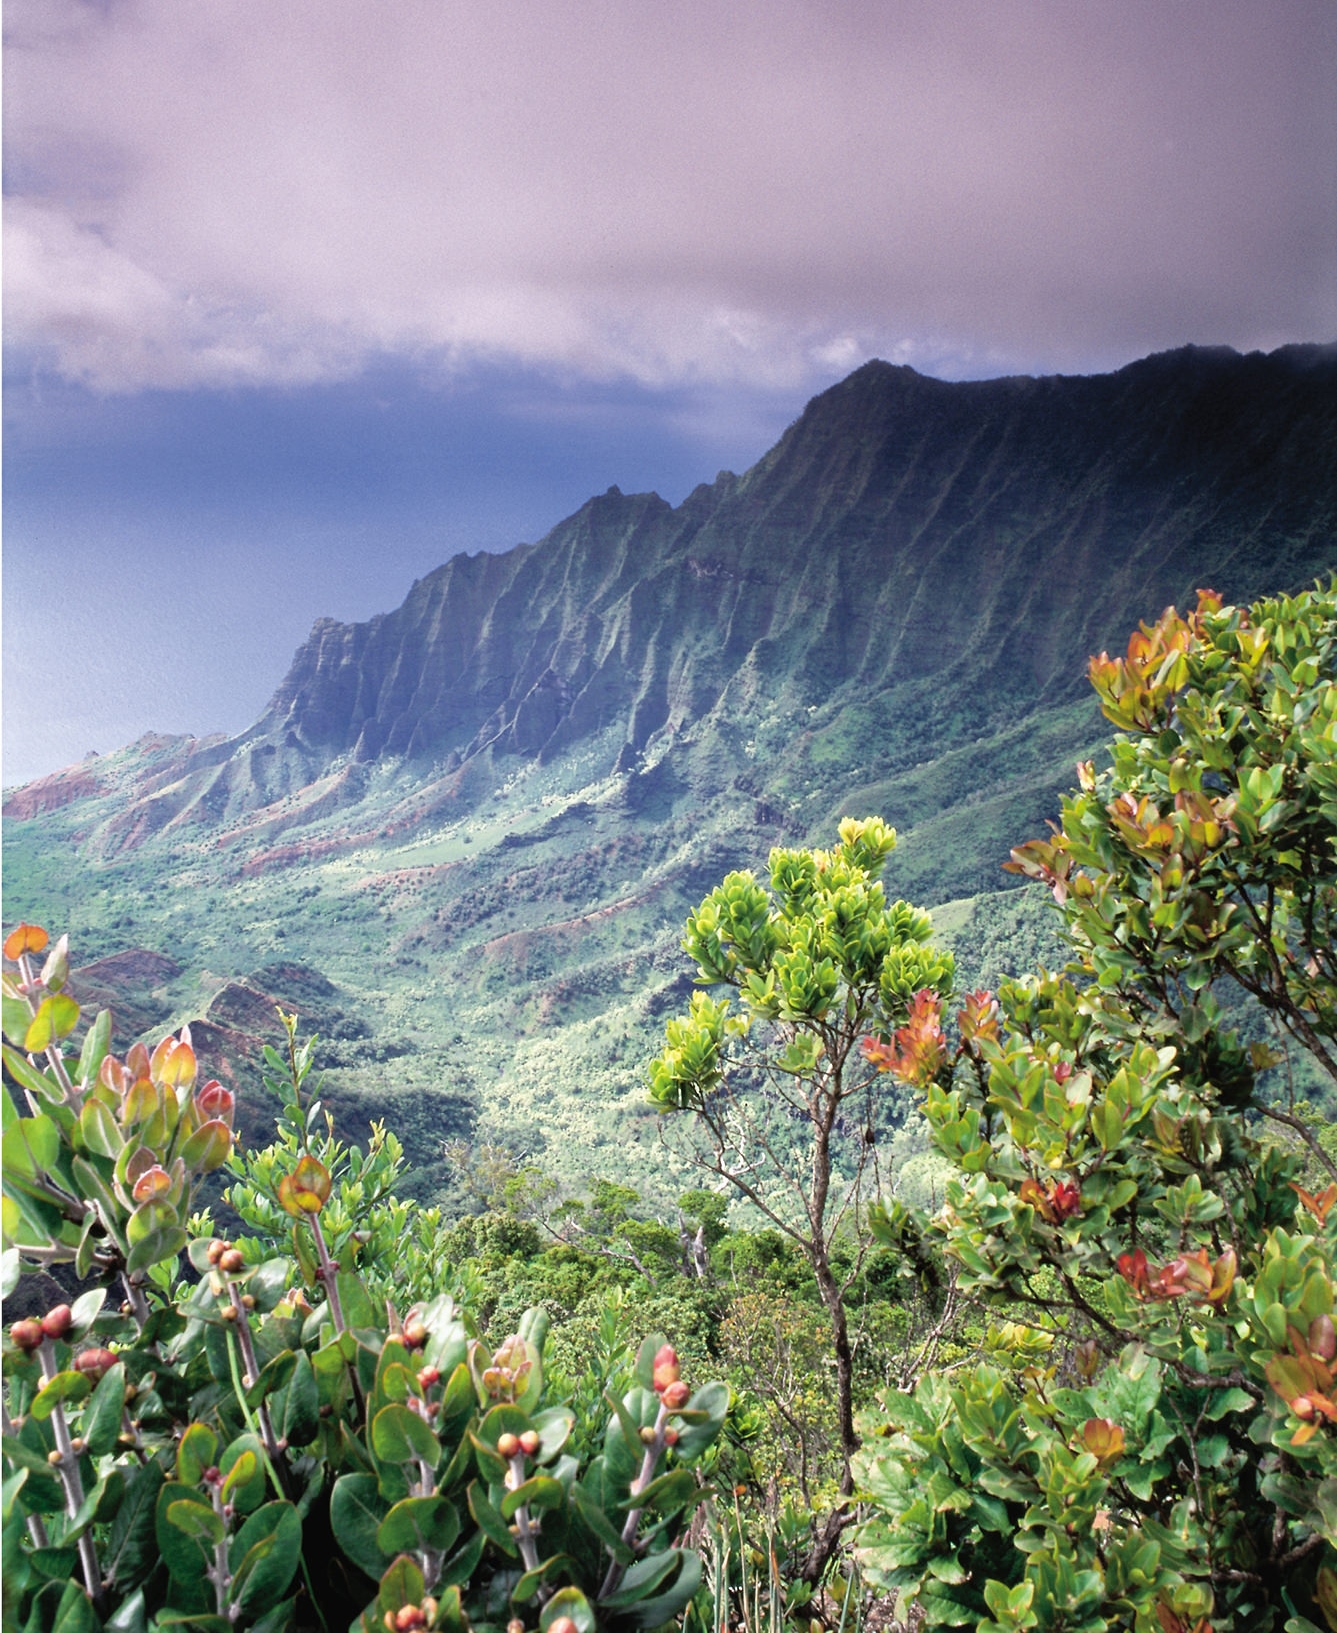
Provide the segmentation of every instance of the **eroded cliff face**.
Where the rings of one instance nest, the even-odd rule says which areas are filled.
[[[407,824],[477,791],[482,763],[593,751],[601,769],[628,771],[669,756],[680,777],[708,780],[719,733],[750,735],[762,715],[878,702],[880,719],[915,721],[899,746],[867,745],[888,764],[993,728],[1010,715],[1079,694],[1086,655],[1125,638],[1130,624],[1208,582],[1234,600],[1301,584],[1337,562],[1337,349],[1296,346],[1268,356],[1188,349],[1148,359],[1108,376],[947,384],[874,362],[814,400],[772,451],[741,478],[725,473],[674,509],[654,494],[626,495],[612,487],[536,543],[499,555],[459,555],[416,584],[400,607],[360,625],[318,621],[262,718],[240,738],[175,751],[146,773],[101,832],[109,851],[182,827],[273,835],[358,804],[372,768],[412,766],[427,793],[398,818]],[[798,745],[774,742],[757,791],[793,773]],[[18,797],[23,809],[79,796],[73,784]]]

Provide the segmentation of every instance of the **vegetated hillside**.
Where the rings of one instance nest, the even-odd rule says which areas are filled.
[[[874,362],[815,400],[755,468],[699,488],[680,506],[611,488],[539,541],[497,556],[459,556],[416,584],[400,608],[359,625],[318,622],[261,720],[235,740],[150,738],[9,795],[7,910],[72,928],[83,961],[142,946],[170,956],[185,973],[153,989],[174,1020],[202,1013],[219,989],[249,971],[293,959],[327,977],[368,1034],[337,1039],[330,1078],[337,1105],[393,1117],[422,1166],[425,1189],[447,1180],[435,1151],[443,1136],[497,1137],[572,1174],[652,1169],[671,1188],[674,1168],[657,1157],[639,1074],[661,1016],[684,1001],[687,982],[676,939],[684,911],[729,868],[761,864],[774,842],[827,840],[841,812],[880,812],[902,830],[891,886],[928,904],[951,903],[951,935],[972,967],[1001,965],[1010,936],[1044,934],[1012,902],[968,901],[997,890],[1009,847],[1039,830],[1078,758],[1106,737],[1082,678],[1088,653],[1125,642],[1132,625],[1208,582],[1234,601],[1304,584],[1337,565],[1337,348],[1291,347],[1267,356],[1185,348],[1103,376],[947,384]]]

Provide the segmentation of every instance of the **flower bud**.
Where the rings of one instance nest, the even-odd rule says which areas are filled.
[[[655,1439],[655,1432],[653,1428],[649,1426],[643,1426],[640,1430],[640,1439],[644,1444],[649,1445],[653,1443]]]
[[[45,1336],[53,1340],[59,1340],[65,1338],[71,1329],[73,1322],[72,1310],[68,1304],[60,1304],[47,1313],[42,1319],[40,1325]]]
[[[433,1386],[440,1381],[441,1374],[438,1368],[430,1365],[419,1370],[418,1375],[418,1381],[421,1387],[425,1390]]]
[[[77,1456],[81,1455],[86,1451],[87,1446],[85,1439],[81,1436],[74,1436],[71,1441],[71,1450]]]
[[[520,1451],[520,1440],[514,1433],[504,1432],[499,1436],[496,1446],[497,1453],[507,1459],[513,1458]]]
[[[434,1597],[424,1597],[420,1607],[427,1622],[434,1620],[438,1609],[438,1602]]]
[[[396,1633],[396,1617],[395,1612],[388,1610],[384,1613],[383,1622],[389,1633]]]
[[[39,1347],[45,1336],[41,1322],[31,1317],[15,1322],[10,1329],[10,1336],[13,1343],[21,1350],[30,1353]]]
[[[521,1434],[519,1438],[522,1451],[528,1456],[532,1457],[538,1452],[541,1442],[539,1433],[531,1429]]]
[[[47,1461],[52,1466],[58,1466],[62,1460],[62,1453],[58,1450],[54,1449],[47,1454]]]
[[[226,1322],[236,1322],[238,1313],[236,1306],[231,1303],[222,1307],[219,1313],[222,1320]]]
[[[96,1383],[117,1363],[117,1356],[107,1348],[86,1348],[72,1360],[72,1368]]]
[[[229,1248],[229,1244],[222,1240],[215,1238],[210,1241],[207,1251],[207,1260],[210,1265],[217,1266],[223,1255]]]
[[[524,1633],[524,1625],[522,1620],[518,1618],[512,1618],[507,1624],[506,1633]]]
[[[218,1258],[218,1268],[226,1274],[232,1275],[243,1270],[245,1266],[245,1257],[237,1248],[233,1247],[225,1250]]]
[[[672,1411],[677,1411],[686,1406],[691,1394],[690,1386],[685,1382],[680,1380],[671,1383],[663,1390],[662,1397],[664,1406]]]
[[[256,1302],[254,1295],[249,1293],[243,1293],[241,1300],[242,1306],[247,1310],[251,1310],[255,1308]]]
[[[1315,1415],[1315,1408],[1311,1399],[1305,1395],[1301,1395],[1291,1401],[1290,1406],[1293,1413],[1303,1421],[1308,1421],[1313,1419]]]
[[[654,1358],[653,1367],[653,1386],[656,1391],[662,1393],[670,1385],[677,1381],[680,1375],[679,1365],[675,1349],[670,1345],[666,1344],[659,1349]]]
[[[577,1624],[570,1616],[562,1616],[554,1619],[547,1629],[547,1633],[578,1633]]]
[[[1337,1356],[1337,1330],[1330,1315],[1320,1313],[1310,1324],[1308,1336],[1309,1346],[1312,1355],[1325,1363],[1331,1363]]]
[[[430,1336],[429,1330],[419,1319],[411,1322],[404,1328],[403,1337],[410,1348],[421,1348]]]
[[[666,1445],[671,1447],[677,1445],[679,1440],[679,1434],[678,1430],[670,1426],[665,1429],[664,1434],[664,1440]]]

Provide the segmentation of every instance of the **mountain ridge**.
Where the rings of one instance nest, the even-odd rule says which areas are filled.
[[[342,1117],[389,1115],[405,1132],[429,1193],[441,1176],[431,1152],[446,1095],[456,1129],[579,1165],[594,1140],[641,1164],[653,1133],[633,1074],[665,1009],[683,1002],[679,931],[685,911],[729,869],[757,865],[773,843],[827,843],[839,815],[882,813],[902,831],[888,887],[927,906],[951,902],[954,943],[970,980],[994,979],[1010,949],[1037,946],[1025,892],[999,895],[1008,849],[1039,831],[1082,759],[1108,737],[1084,681],[1086,658],[1205,584],[1238,601],[1299,587],[1337,567],[1337,346],[1255,355],[1200,348],[1148,358],[1110,375],[948,383],[873,362],[815,399],[754,467],[701,484],[679,505],[610,487],[538,540],[498,555],[457,555],[415,583],[399,606],[357,625],[318,620],[258,721],[234,738],[146,738],[7,794],[7,911],[69,929],[85,963],[135,947],[167,953],[186,972],[156,1000],[178,1021],[205,1016],[219,985],[295,957],[331,980],[370,1036],[340,1044],[330,1095]]]
[[[485,752],[551,759],[615,727],[623,732],[610,763],[628,771],[661,733],[675,736],[719,707],[731,689],[761,689],[779,673],[800,708],[821,702],[834,686],[880,689],[984,664],[992,687],[1028,701],[1074,694],[1081,657],[1120,636],[1131,577],[1167,600],[1191,591],[1195,575],[1216,578],[1227,595],[1251,595],[1311,573],[1315,541],[1337,529],[1337,483],[1314,472],[1314,455],[1333,446],[1337,347],[1290,347],[1268,355],[1192,347],[1144,359],[1110,375],[941,383],[904,366],[872,361],[813,400],[772,449],[741,477],[724,472],[674,507],[658,496],[608,489],[539,540],[499,554],[458,554],[414,584],[401,606],[357,624],[319,619],[257,723],[234,739],[197,745],[180,775],[153,778],[107,836],[110,847],[139,845],[168,825],[234,823],[265,809],[284,828],[361,797],[356,768],[390,758],[435,763],[445,777]],[[1045,628],[1043,597],[1062,605],[1063,628]],[[1254,570],[1265,551],[1267,582]]]

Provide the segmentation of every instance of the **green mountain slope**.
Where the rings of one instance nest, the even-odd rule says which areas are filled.
[[[699,488],[680,506],[610,488],[538,542],[498,556],[458,556],[415,585],[401,607],[358,626],[319,621],[259,722],[235,740],[152,738],[8,794],[5,913],[70,927],[86,960],[139,948],[170,956],[179,972],[122,995],[125,1016],[210,1020],[219,1046],[247,1059],[269,995],[303,1006],[274,970],[297,965],[334,984],[330,1100],[351,1126],[388,1114],[408,1138],[425,1190],[449,1180],[439,1148],[446,1138],[499,1138],[568,1174],[639,1172],[671,1191],[673,1166],[657,1152],[638,1073],[660,1019],[686,990],[677,934],[686,909],[729,868],[760,864],[774,842],[825,840],[842,811],[884,813],[903,833],[889,882],[927,904],[955,903],[944,919],[967,965],[990,971],[1018,939],[1045,933],[1018,897],[994,900],[1008,848],[1039,829],[1079,758],[1107,736],[1085,694],[1084,659],[1205,582],[1234,600],[1303,584],[1337,563],[1337,348],[1294,347],[1268,356],[1185,349],[1101,377],[946,384],[875,362],[818,398],[755,468]],[[260,1005],[223,996],[239,983]],[[306,990],[313,1023],[331,1024]]]

